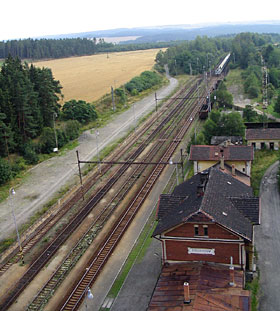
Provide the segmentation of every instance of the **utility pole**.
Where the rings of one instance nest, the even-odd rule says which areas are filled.
[[[111,90],[112,100],[113,112],[115,112],[115,104],[114,93],[114,89],[111,85]]]
[[[157,111],[157,95],[155,91],[155,99],[156,109],[156,113]]]
[[[81,169],[80,165],[79,154],[78,150],[76,150],[77,159],[78,165],[79,175],[81,187],[83,200],[84,200],[84,192],[82,178]]]
[[[189,63],[190,71],[190,75],[192,75],[192,68],[191,63]]]
[[[55,119],[57,116],[56,112],[53,112],[53,123],[54,131],[55,139],[56,147],[54,148],[53,149],[54,152],[58,152],[58,143],[56,131],[55,124]]]

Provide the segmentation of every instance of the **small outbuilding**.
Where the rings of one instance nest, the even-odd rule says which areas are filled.
[[[253,146],[254,149],[262,149],[279,150],[280,144],[280,128],[247,128],[245,133],[245,137],[249,146]]]

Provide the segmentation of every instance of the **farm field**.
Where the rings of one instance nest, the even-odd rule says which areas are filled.
[[[60,81],[60,82],[63,87],[62,92],[64,95],[64,102],[73,99],[81,99],[90,102],[98,99],[111,91],[111,86],[118,87],[127,82],[132,78],[138,75],[145,70],[150,70],[155,63],[154,60],[159,49],[133,51],[113,53],[105,54],[101,54],[89,56],[75,57],[60,59],[45,61],[34,62],[34,65],[40,67],[47,67],[51,69],[55,78]]]

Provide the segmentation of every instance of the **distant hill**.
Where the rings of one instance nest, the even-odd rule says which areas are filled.
[[[180,40],[190,40],[195,39],[198,35],[203,36],[205,35],[210,37],[236,34],[242,32],[271,33],[280,33],[280,21],[269,21],[265,22],[246,23],[230,24],[204,25],[176,25],[139,28],[123,28],[106,30],[87,32],[66,34],[43,37],[46,38],[58,39],[65,38],[91,38],[124,37],[124,43],[136,43],[159,42],[166,42]],[[136,39],[127,41],[127,38],[132,36],[137,37]]]

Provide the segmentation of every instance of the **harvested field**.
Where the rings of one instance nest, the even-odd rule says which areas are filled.
[[[60,82],[63,87],[64,101],[67,101],[71,99],[81,99],[90,102],[98,99],[105,94],[110,92],[111,86],[118,87],[127,82],[132,78],[138,75],[145,70],[150,70],[155,63],[154,60],[159,49],[155,49],[151,50],[135,51],[113,53],[105,54],[101,54],[89,56],[66,58],[46,61],[34,62],[34,66],[47,67],[51,69],[55,78],[60,81]]]

